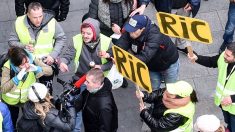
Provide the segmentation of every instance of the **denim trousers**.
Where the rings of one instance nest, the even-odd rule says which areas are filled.
[[[223,34],[224,44],[232,43],[231,42],[233,41],[233,37],[235,26],[235,3],[230,2],[229,7],[228,14],[228,18],[225,29],[224,36]]]
[[[165,83],[172,83],[176,82],[178,78],[179,66],[179,61],[178,59],[175,63],[171,64],[169,68],[163,71],[159,72],[150,71],[150,77],[152,89],[153,91],[159,89],[161,84],[161,81],[165,81]]]
[[[75,127],[73,131],[74,132],[81,132],[81,127],[83,122],[82,115],[82,110],[78,112],[77,111],[75,122]],[[82,85],[81,85],[80,89],[81,91],[79,95],[78,95],[79,97],[86,88],[86,85],[84,84]]]
[[[224,118],[224,120],[227,124],[227,128],[231,131],[229,132],[235,132],[235,115],[229,113],[229,112],[222,110]]]

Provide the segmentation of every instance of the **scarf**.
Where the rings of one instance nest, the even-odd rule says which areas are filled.
[[[104,24],[110,28],[111,28],[111,21],[110,16],[109,3],[104,3],[103,0],[99,0],[98,9],[98,17]],[[123,18],[127,18],[129,15],[129,13],[131,10],[132,5],[128,4],[130,3],[125,4],[125,0],[110,0],[111,3],[120,3],[120,1],[122,5],[123,17]]]
[[[85,46],[86,44],[89,48],[94,49],[99,43],[100,39],[98,39],[98,40],[94,42],[92,41],[88,43],[85,43]]]

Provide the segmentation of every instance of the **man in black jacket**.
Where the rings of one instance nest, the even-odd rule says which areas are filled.
[[[27,10],[25,7],[29,7],[27,6],[32,2],[39,2],[41,4],[44,9],[48,9],[49,10],[54,11],[55,17],[55,18],[58,22],[63,21],[65,20],[69,11],[69,9],[70,1],[68,0],[15,0],[15,9],[17,17],[26,14]]]
[[[159,29],[157,25],[150,20],[147,16],[141,15],[135,15],[124,25],[124,30],[125,28],[126,32],[122,34],[121,38],[117,41],[116,45],[127,51],[129,51],[139,59],[145,63],[148,67],[150,71],[150,77],[153,90],[154,90],[160,87],[161,81],[164,81],[163,80],[168,83],[172,83],[176,82],[178,75],[179,63],[178,59],[179,57],[176,46],[174,44],[168,36],[162,34]],[[110,55],[105,53],[104,52],[104,57],[108,57]]]
[[[85,84],[88,88],[86,90],[82,92],[82,96],[79,98],[75,100],[75,107],[77,111],[78,111],[82,110],[84,127],[86,132],[116,132],[118,127],[118,112],[116,104],[111,89],[112,91],[112,85],[110,81],[106,78],[105,78],[102,70],[98,68],[92,68],[86,75],[86,80]]]

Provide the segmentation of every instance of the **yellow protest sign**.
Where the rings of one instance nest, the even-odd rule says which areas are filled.
[[[139,86],[143,88],[149,92],[152,92],[152,89],[150,81],[149,72],[148,68],[145,63],[144,63],[140,60],[134,56],[117,46],[113,45],[112,48],[114,57],[116,66],[118,71],[125,77],[129,79]]]
[[[167,13],[160,12],[156,14],[160,30],[163,34],[174,37],[187,39],[193,41],[201,42],[207,44],[213,43],[212,42],[212,38],[210,29],[209,24],[205,21],[193,18],[176,15]]]

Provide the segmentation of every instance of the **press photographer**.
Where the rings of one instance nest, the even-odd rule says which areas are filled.
[[[75,121],[75,109],[73,106],[72,99],[73,96],[69,96],[71,97],[71,99],[66,100],[66,109],[63,109],[63,111],[56,109],[53,103],[52,98],[48,92],[48,90],[46,86],[40,83],[35,83],[30,87],[28,97],[30,101],[29,101],[24,105],[23,110],[23,114],[19,121],[18,122],[18,132],[40,132],[44,131],[57,132],[68,132],[73,130],[74,129]]]

